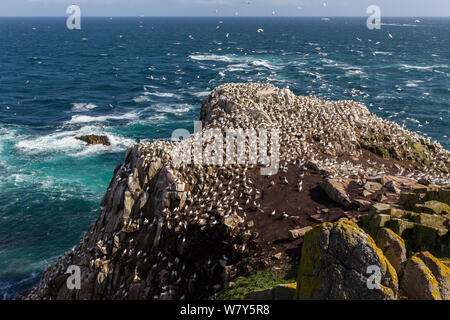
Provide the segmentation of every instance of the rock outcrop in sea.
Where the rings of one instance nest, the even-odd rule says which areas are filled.
[[[118,166],[102,200],[98,218],[89,228],[81,242],[45,270],[38,286],[26,295],[28,299],[205,299],[217,297],[235,278],[268,268],[276,269],[287,263],[300,263],[297,298],[345,298],[389,299],[402,297],[402,291],[413,292],[417,284],[409,279],[434,268],[435,279],[424,298],[446,296],[448,288],[435,289],[447,276],[434,256],[423,253],[411,255],[389,231],[378,231],[388,227],[397,235],[407,238],[408,250],[449,250],[449,229],[448,194],[450,155],[440,144],[373,115],[362,103],[351,101],[325,101],[314,97],[296,96],[290,90],[259,83],[233,83],[217,87],[203,102],[200,117],[203,129],[182,142],[158,141],[135,144],[127,150],[123,163]],[[273,175],[261,175],[261,168],[268,166],[254,160],[255,140],[245,139],[244,163],[215,165],[200,162],[194,153],[190,164],[179,160],[175,152],[191,148],[202,134],[213,128],[225,137],[227,129],[253,129],[278,130],[279,138],[268,136],[272,146],[279,146],[279,164]],[[380,290],[370,291],[364,286],[367,264],[380,265],[382,278]],[[81,288],[72,290],[66,286],[67,270],[73,264],[81,269]],[[207,150],[214,138],[207,136],[203,138],[203,150]],[[221,142],[214,144],[226,150],[226,146]],[[398,281],[400,271],[405,281]],[[326,255],[322,252],[325,247],[330,251]],[[419,289],[414,298],[421,298]]]
[[[106,146],[110,146],[111,143],[110,142],[108,137],[103,135],[83,135],[85,136],[74,137],[77,139],[84,142],[88,145],[96,145],[100,144]]]

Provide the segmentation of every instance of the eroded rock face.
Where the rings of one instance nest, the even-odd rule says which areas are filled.
[[[386,257],[393,266],[400,278],[403,272],[404,265],[407,259],[406,254],[406,248],[404,240],[399,236],[391,230],[387,228],[380,228],[377,233],[376,242],[377,246],[381,249]]]
[[[413,209],[414,211],[432,214],[440,215],[444,215],[450,213],[450,206],[445,203],[439,201],[433,200],[429,200],[431,201],[427,201],[423,204],[416,204]]]
[[[225,286],[227,280],[233,277],[237,265],[249,254],[247,241],[257,235],[244,232],[243,224],[239,222],[245,212],[244,205],[247,201],[257,208],[262,196],[251,181],[245,179],[247,169],[251,170],[252,166],[209,166],[201,164],[177,164],[172,150],[185,144],[166,141],[154,141],[133,146],[127,150],[124,162],[115,169],[113,178],[102,201],[98,218],[90,227],[80,244],[60,257],[56,263],[45,270],[39,285],[27,297],[32,299],[200,299],[209,297]],[[354,164],[338,156],[362,157],[363,152],[388,153],[403,161],[413,156],[416,162],[405,169],[411,178],[424,176],[433,184],[443,184],[448,181],[449,153],[438,144],[373,115],[362,103],[351,101],[326,101],[311,97],[296,96],[290,90],[259,83],[235,83],[223,85],[213,90],[203,103],[200,116],[204,129],[215,128],[219,130],[259,128],[280,130],[280,165],[301,165],[313,161],[317,172],[333,175],[338,183],[350,176],[364,180],[368,173],[378,175],[372,163]],[[310,244],[310,250],[324,266],[314,264],[317,269],[304,267],[306,285],[301,289],[305,297],[368,298],[394,298],[396,291],[395,271],[385,260],[371,238],[351,225],[342,223],[336,226],[331,224],[311,234],[320,234],[317,245]],[[365,289],[367,263],[381,266],[383,278],[382,289],[373,291]],[[71,264],[81,268],[81,290],[68,290],[65,285],[66,271]],[[345,195],[347,186],[330,185],[330,195],[345,206],[349,205]],[[321,270],[327,282],[320,285],[307,282]],[[448,190],[431,195],[426,201],[445,199],[450,199]],[[394,218],[379,214],[380,222],[375,229]],[[380,141],[390,141],[388,150],[380,150]],[[99,138],[92,137],[85,142],[107,142]],[[412,144],[416,144],[416,152],[412,153],[406,149]],[[351,248],[357,255],[347,259]],[[332,254],[324,254],[324,248],[330,248]],[[341,290],[333,283],[341,283],[345,290]],[[402,185],[406,182],[390,178]],[[290,180],[287,185],[300,183]]]
[[[352,204],[346,190],[350,181],[351,180],[345,179],[346,180],[340,179],[325,179],[321,185],[322,188],[329,197],[336,202],[348,208],[352,206]]]
[[[305,227],[297,229],[293,229],[288,231],[288,235],[290,239],[295,239],[303,237],[306,233],[312,229],[312,227],[308,226],[309,227]]]
[[[450,268],[441,262],[427,251],[426,251],[415,254],[417,257],[422,260],[425,264],[430,270],[436,279],[439,287],[440,295],[443,300],[450,300]]]
[[[388,190],[394,193],[400,193],[400,189],[398,183],[395,181],[391,181],[393,180],[389,181],[385,184],[385,185]]]
[[[417,189],[412,193],[401,193],[399,201],[401,205],[387,204],[382,203],[373,205],[370,210],[368,215],[363,219],[362,223],[365,230],[372,236],[376,237],[377,233],[380,228],[386,227],[392,230],[405,240],[407,249],[414,251],[434,250],[443,252],[450,249],[450,234],[449,230],[450,226],[450,217],[448,213],[448,205],[443,201],[447,201],[446,196],[449,187],[442,187],[440,188],[421,188]]]
[[[77,139],[87,143],[87,145],[95,145],[100,144],[106,146],[110,146],[110,142],[108,137],[104,135],[87,135],[83,136],[75,137]]]
[[[240,261],[242,238],[239,226],[240,217],[236,215],[227,215],[224,219],[225,211],[215,207],[215,214],[198,213],[199,208],[192,195],[201,193],[212,188],[216,180],[201,167],[181,170],[170,165],[169,142],[162,142],[149,145],[139,144],[131,147],[126,156],[125,163],[117,167],[113,178],[101,204],[100,214],[96,222],[92,224],[81,243],[61,257],[55,264],[44,271],[40,285],[29,294],[28,299],[182,299],[192,297],[205,298],[224,287],[228,278],[227,259]],[[71,264],[81,268],[81,290],[70,290],[66,285],[66,270]],[[229,173],[225,171],[216,173],[217,179],[226,178],[221,175]]]
[[[439,285],[435,277],[431,271],[421,259],[417,256],[413,256],[407,261],[401,282],[401,293],[410,299],[423,300],[441,300]]]
[[[316,226],[305,235],[299,269],[296,298],[301,299],[395,299],[398,291],[398,280],[395,270],[369,235],[352,222],[348,221],[343,221],[336,223],[327,223]],[[369,275],[367,270],[369,266],[378,266],[381,273],[381,281],[379,289],[369,289],[367,284]]]

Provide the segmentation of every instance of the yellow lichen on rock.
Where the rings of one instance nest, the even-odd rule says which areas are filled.
[[[397,274],[401,275],[404,265],[406,261],[406,246],[404,240],[394,232],[387,228],[380,228],[377,234],[376,243],[379,248],[383,251],[383,253],[395,269]]]
[[[324,223],[317,226],[305,234],[305,236],[302,248],[302,257],[297,280],[297,289],[295,297],[301,299],[315,296],[317,290],[321,287],[322,283],[320,275],[316,274],[314,268],[320,264],[320,252],[318,249],[318,244],[321,233],[331,229],[332,223]]]
[[[398,287],[398,280],[396,272],[381,250],[377,247],[374,240],[353,222],[347,220],[343,220],[336,223],[324,223],[317,226],[307,233],[304,239],[297,283],[296,299],[396,299]],[[369,265],[379,267],[381,277],[379,288],[370,288],[368,279],[370,275],[368,269]]]
[[[432,272],[418,256],[412,256],[408,261],[406,265],[401,283],[401,293],[409,299],[426,300],[441,300],[441,297],[438,282]]]
[[[415,254],[416,257],[421,259],[430,270],[436,279],[438,283],[441,298],[444,300],[450,300],[450,268],[444,264],[431,254],[427,251],[423,251]]]

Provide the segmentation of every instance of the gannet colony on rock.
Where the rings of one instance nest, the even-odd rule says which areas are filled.
[[[363,103],[352,101],[325,101],[314,97],[296,96],[290,90],[259,83],[230,83],[218,87],[203,101],[200,118],[204,130],[215,128],[221,130],[259,128],[279,130],[279,171],[271,176],[260,175],[260,164],[233,164],[218,166],[194,163],[176,163],[172,157],[174,148],[184,142],[158,141],[135,144],[127,150],[123,164],[119,165],[102,200],[98,219],[88,229],[81,242],[45,270],[39,285],[22,298],[28,299],[205,299],[217,296],[233,279],[261,270],[299,261],[302,232],[289,232],[329,221],[336,221],[343,218],[357,222],[367,208],[379,200],[390,204],[397,201],[401,192],[410,191],[417,187],[438,188],[449,184],[450,154],[440,144],[372,114]],[[69,290],[66,285],[67,270],[70,265],[80,266],[81,286],[79,290]]]

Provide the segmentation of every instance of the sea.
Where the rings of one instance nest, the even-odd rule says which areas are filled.
[[[450,71],[450,18],[382,18],[381,29],[368,30],[365,18],[283,18],[279,17],[135,18],[81,18],[81,30],[69,30],[66,26],[66,17],[54,18],[0,18],[0,299],[12,299],[36,285],[46,265],[55,262],[58,256],[78,243],[89,226],[99,214],[99,203],[112,177],[115,166],[124,160],[124,151],[135,142],[170,138],[173,130],[181,128],[193,131],[193,121],[198,119],[202,101],[212,89],[224,83],[258,81],[289,89],[299,95],[312,95],[325,99],[351,99],[365,103],[373,113],[440,142],[445,148],[449,149]],[[88,146],[74,137],[87,134],[103,134],[109,137],[112,146]]]

